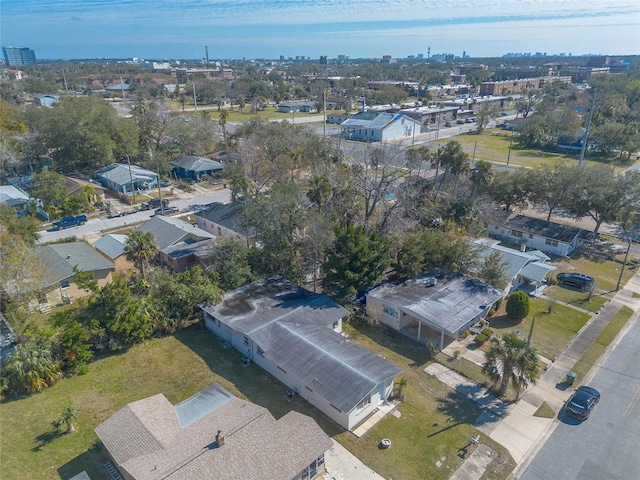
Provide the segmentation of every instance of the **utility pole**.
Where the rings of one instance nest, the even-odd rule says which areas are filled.
[[[594,86],[593,90],[593,94],[587,122],[584,136],[579,159],[579,166],[582,166],[584,160],[585,152],[587,147],[589,132],[590,125],[596,97],[596,89]]]
[[[159,196],[161,213],[164,215],[164,206],[162,200],[162,196],[160,182],[159,167],[159,163],[158,161],[156,165],[157,175],[158,194]]]
[[[133,181],[133,179],[131,167],[130,158],[128,154],[126,154],[128,165],[130,180],[131,187],[133,196],[133,202],[134,206],[136,204],[136,200],[135,187]]]
[[[632,238],[630,235],[628,245],[623,262],[618,280],[616,288],[616,292],[617,291],[619,290],[623,275],[624,270],[627,262],[628,257],[632,242]]]
[[[197,103],[196,96],[195,83],[192,77],[193,98],[194,100],[194,113],[197,114]]]
[[[327,118],[326,107],[326,87],[323,91],[323,135],[326,139],[326,122]]]
[[[474,142],[474,146],[472,158],[472,164],[475,165],[475,157],[477,144],[477,140]]]
[[[509,166],[510,160],[510,155],[512,146],[513,136],[513,132],[512,130],[511,134],[509,146],[508,152],[507,165],[508,166]]]

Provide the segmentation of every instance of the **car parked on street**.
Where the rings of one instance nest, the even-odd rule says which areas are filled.
[[[445,124],[445,127],[452,127],[452,123],[449,121],[448,120]]]
[[[174,206],[166,206],[168,207],[164,207],[156,209],[155,212],[156,215],[168,215],[173,213],[177,213],[179,212],[179,208]]]
[[[583,420],[587,418],[600,399],[600,393],[594,388],[587,386],[580,386],[574,392],[565,405],[565,412],[571,416]]]

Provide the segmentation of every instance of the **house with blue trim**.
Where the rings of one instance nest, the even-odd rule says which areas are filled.
[[[420,121],[401,114],[382,112],[367,111],[365,112],[360,112],[340,124],[341,130],[341,135],[348,140],[357,140],[369,142],[381,142],[395,140],[401,138],[411,137],[416,134],[420,133],[421,125]]]
[[[173,167],[173,173],[179,178],[195,180],[199,180],[204,176],[211,176],[223,170],[224,168],[221,162],[220,162],[206,158],[194,156],[181,156],[171,161],[170,163]]]

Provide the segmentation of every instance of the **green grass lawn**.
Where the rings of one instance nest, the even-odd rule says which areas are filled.
[[[590,318],[589,314],[561,304],[555,304],[551,313],[548,312],[548,303],[547,299],[532,298],[531,300],[529,316],[520,322],[516,322],[500,312],[490,320],[490,325],[496,335],[500,336],[510,333],[517,333],[522,339],[528,339],[533,317],[536,319],[531,341],[531,345],[537,348],[539,354],[552,360],[575,335]]]
[[[335,438],[371,467],[385,477],[406,479],[447,478],[462,462],[463,446],[470,455],[469,440],[477,431],[469,425],[480,413],[477,408],[422,371],[428,359],[424,347],[401,339],[385,336],[375,329],[349,330],[352,338],[406,369],[403,375],[407,378],[406,403],[400,405],[401,418],[390,416],[361,439],[343,431],[323,414],[300,398],[286,401],[285,386],[254,364],[242,367],[240,353],[232,349],[225,350],[215,337],[196,325],[173,336],[146,342],[122,353],[106,356],[93,362],[85,375],[66,378],[41,393],[18,399],[8,399],[0,405],[0,417],[2,478],[69,478],[85,469],[93,480],[109,479],[101,464],[104,454],[99,447],[93,429],[127,403],[162,392],[174,405],[216,381],[235,395],[265,407],[278,419],[293,410],[312,416],[329,435]],[[68,405],[80,407],[75,434],[55,435],[50,423]],[[488,478],[504,479],[514,467],[513,461],[502,447],[483,437],[483,441],[500,453]],[[382,437],[391,438],[393,447],[383,452],[377,449]],[[434,464],[444,456],[448,458],[439,469]]]
[[[385,478],[399,478],[404,480],[435,479],[448,479],[472,451],[473,447],[469,445],[471,437],[480,433],[471,425],[481,413],[480,409],[428,374],[424,370],[428,361],[425,347],[411,341],[406,341],[391,332],[370,327],[359,327],[358,330],[347,329],[351,338],[404,369],[400,376],[406,377],[405,402],[399,405],[400,418],[390,415],[360,439],[347,432],[339,434],[336,439],[365,463]],[[495,449],[499,454],[484,478],[504,479],[516,465],[505,449],[483,435],[482,442]],[[379,443],[383,437],[392,440],[392,447],[387,450],[379,450]],[[435,467],[439,460],[442,466]]]
[[[578,164],[578,156],[567,155],[562,153],[548,152],[536,149],[520,148],[517,142],[517,133],[513,137],[513,143],[511,139],[511,132],[497,128],[487,128],[480,134],[473,133],[456,136],[454,139],[463,145],[464,150],[471,158],[475,148],[475,160],[482,160],[494,163],[502,163],[506,164],[508,159],[510,165],[531,168],[546,164],[551,165],[559,161],[574,164]],[[587,158],[586,164],[602,163],[602,161],[594,162]],[[511,142],[511,150],[509,155],[509,146]]]
[[[286,113],[278,112],[276,107],[267,107],[263,110],[254,113],[250,105],[246,105],[241,113],[236,108],[227,110],[229,114],[227,122],[245,122],[255,118],[267,119],[269,120],[276,119],[289,120],[296,117],[309,116],[318,116],[320,121],[323,117],[323,113],[314,113],[296,112],[295,117],[290,113]],[[206,111],[210,118],[215,120],[219,119],[220,113],[217,105],[204,105],[198,104],[198,113]],[[182,111],[182,107],[178,101],[171,101],[171,109],[175,111]],[[193,102],[187,102],[185,105],[185,114],[193,114]]]
[[[581,380],[586,376],[589,371],[596,363],[606,349],[611,343],[626,324],[626,323],[633,314],[633,310],[624,305],[613,318],[608,323],[596,339],[587,349],[576,363],[571,370],[577,374],[577,378]]]

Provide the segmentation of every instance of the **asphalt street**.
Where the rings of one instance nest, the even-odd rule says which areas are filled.
[[[109,218],[104,214],[97,217],[90,217],[85,225],[57,231],[46,231],[40,232],[40,243],[50,242],[66,237],[74,236],[78,238],[83,238],[97,232],[107,231],[116,228],[139,223],[149,219],[155,214],[154,209],[151,210],[141,211],[121,217]],[[203,189],[199,188],[197,192],[187,193],[180,193],[179,198],[171,200],[171,206],[175,206],[179,208],[181,213],[192,211],[191,206],[196,205],[203,205],[215,202],[229,203],[230,199],[230,190],[226,189],[219,189],[205,192]]]
[[[606,359],[595,368],[596,373],[588,384],[601,392],[602,398],[586,421],[581,422],[561,412],[558,417],[556,428],[521,476],[521,480],[617,480],[640,479],[640,455],[634,451],[640,444],[640,348],[640,323],[638,319],[640,312],[636,312],[632,320],[631,327]]]

